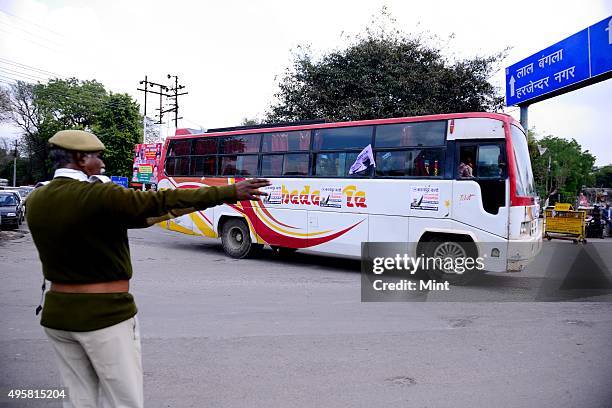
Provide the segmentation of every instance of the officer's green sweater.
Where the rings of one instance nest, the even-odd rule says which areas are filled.
[[[147,217],[159,217],[174,209],[194,208],[200,210],[226,202],[236,202],[236,190],[234,185],[208,188],[167,190],[156,192],[133,191],[111,183],[95,184],[68,178],[56,178],[48,184],[32,192],[28,199],[27,221],[42,263],[44,277],[51,282],[66,283],[91,283],[130,279],[132,275],[127,229],[147,226]],[[89,331],[104,328],[121,322],[134,316],[137,310],[132,295],[127,293],[78,294],[47,292],[41,320],[42,325],[49,328],[72,331]]]

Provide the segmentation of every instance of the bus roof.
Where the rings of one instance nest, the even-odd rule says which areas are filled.
[[[465,113],[459,113],[428,115],[408,117],[363,120],[340,122],[326,122],[322,120],[306,121],[283,123],[266,124],[251,126],[244,126],[210,129],[205,132],[195,132],[191,129],[177,129],[175,135],[169,137],[172,139],[177,139],[207,136],[218,136],[247,134],[292,131],[305,130],[351,126],[360,126],[414,122],[444,120],[468,118],[487,118],[499,120],[520,126],[520,123],[510,115],[501,113],[475,112],[469,112]]]

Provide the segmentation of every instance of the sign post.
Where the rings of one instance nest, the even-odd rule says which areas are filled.
[[[506,106],[517,106],[521,107],[521,123],[527,131],[527,109],[530,104],[550,98],[608,79],[612,77],[612,16],[611,16],[552,45],[506,68]]]
[[[111,182],[113,182],[115,184],[120,185],[126,188],[128,187],[128,179],[127,177],[117,176],[111,176]]]

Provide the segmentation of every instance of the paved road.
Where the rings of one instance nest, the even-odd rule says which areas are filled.
[[[483,278],[470,287],[454,289],[452,298],[463,302],[360,303],[359,263],[297,254],[288,261],[277,260],[269,251],[256,260],[232,260],[224,256],[218,241],[186,236],[154,228],[130,232],[134,270],[133,289],[139,308],[142,329],[146,403],[148,407],[470,407],[609,407],[612,400],[612,303],[597,302],[500,302],[496,300],[528,300],[537,292],[546,263],[553,259],[555,244],[546,244],[539,269],[509,276],[494,275]],[[58,386],[58,376],[53,353],[33,313],[40,296],[40,265],[28,234],[21,238],[0,241],[0,389],[4,394],[8,388],[44,388]],[[58,402],[0,402],[0,406],[59,406]],[[468,302],[475,296],[488,302]]]

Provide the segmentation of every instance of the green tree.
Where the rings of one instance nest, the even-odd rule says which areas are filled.
[[[42,85],[36,85],[20,81],[0,93],[0,97],[3,114],[0,118],[3,122],[10,122],[21,130],[20,152],[28,158],[28,163],[26,173],[26,182],[31,183],[49,178],[49,170],[46,162],[48,154],[47,141],[53,133],[52,123],[44,118],[50,118],[51,114],[45,114],[37,101],[36,91]]]
[[[48,159],[48,140],[56,132],[63,129],[82,129],[91,130],[102,138],[108,150],[107,170],[109,174],[128,176],[131,172],[133,144],[142,141],[142,121],[138,111],[138,106],[127,94],[109,94],[101,83],[94,81],[82,81],[75,78],[65,80],[55,79],[46,84],[32,84],[18,82],[0,95],[0,119],[11,122],[22,130],[21,149],[28,158],[27,178],[29,183],[49,179],[52,173]]]
[[[142,123],[138,105],[128,94],[111,94],[102,106],[92,128],[93,131],[105,145],[104,159],[107,174],[127,176],[131,175],[134,151],[134,145],[143,141]]]
[[[539,194],[544,197],[546,180],[548,178],[549,190],[557,189],[563,201],[573,202],[582,186],[592,186],[595,180],[592,171],[596,158],[587,150],[583,151],[581,146],[575,139],[569,140],[549,135],[537,140],[537,144],[547,149],[543,155],[532,156],[532,164],[534,175]],[[550,171],[548,167],[550,161]]]
[[[594,172],[595,184],[596,187],[612,188],[612,164],[601,167]]]
[[[261,119],[255,118],[257,117],[253,118],[244,117],[242,120],[240,125],[243,126],[252,126],[259,125],[263,123]]]
[[[351,120],[471,111],[497,111],[503,106],[503,98],[488,80],[494,73],[504,54],[478,57],[452,62],[444,56],[443,50],[420,37],[412,38],[396,30],[390,30],[382,26],[378,28],[368,28],[363,35],[357,36],[347,48],[328,52],[316,60],[307,47],[299,47],[292,63],[278,82],[279,91],[275,96],[278,102],[271,106],[267,116],[268,121],[286,121],[322,118],[330,120]],[[383,9],[382,18],[390,18],[387,11]]]
[[[90,128],[95,124],[103,106],[108,99],[108,95],[103,85],[95,80],[91,81],[80,81],[75,78],[65,80],[55,79],[50,81],[45,85],[41,85],[35,86],[36,101],[45,116],[45,119],[53,121],[63,128],[76,128],[81,129]]]

